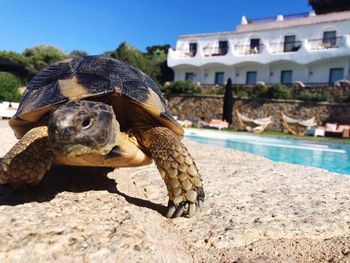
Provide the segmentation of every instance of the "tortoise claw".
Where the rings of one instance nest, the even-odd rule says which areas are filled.
[[[185,208],[185,202],[181,202],[176,209],[175,214],[174,212],[173,218],[177,218],[182,216],[184,214]]]
[[[195,213],[197,208],[195,204],[189,204],[188,212],[188,216],[189,218],[193,217],[193,216]]]
[[[199,200],[198,204],[198,208],[201,210],[202,210],[204,205],[204,201],[203,200]]]
[[[169,200],[168,208],[168,212],[167,210],[166,217],[168,218],[172,218],[176,210],[176,208],[174,204],[170,201]]]
[[[194,203],[188,200],[182,202],[178,204],[174,204],[173,200],[169,200],[168,206],[168,210],[166,214],[167,219],[168,218],[177,218],[183,216],[189,218],[193,217],[196,213],[197,212],[203,209],[204,197],[204,192],[202,187],[198,189],[197,188],[198,197],[197,195],[196,202]]]

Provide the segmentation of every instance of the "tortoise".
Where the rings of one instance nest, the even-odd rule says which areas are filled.
[[[168,110],[161,92],[151,78],[132,66],[112,58],[101,56],[83,56],[58,62],[42,70],[30,81],[21,99],[17,112],[8,122],[19,140],[3,158],[0,167],[0,184],[38,184],[53,163],[76,166],[111,167],[129,167],[147,165],[154,161],[167,187],[169,199],[167,217],[192,216],[201,208],[204,200],[204,194],[201,177],[194,160],[181,140],[184,132]]]

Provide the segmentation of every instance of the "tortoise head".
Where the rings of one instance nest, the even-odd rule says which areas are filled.
[[[148,164],[152,161],[138,146],[137,141],[132,138],[127,134],[120,131],[120,127],[114,112],[113,107],[101,102],[89,101],[79,100],[81,101],[72,101],[62,105],[50,114],[48,126],[48,135],[50,143],[56,156],[55,157],[56,162],[67,165],[82,166],[119,167],[138,166]]]
[[[82,100],[78,101],[71,101],[61,106],[51,113],[48,126],[49,139],[54,151],[57,155],[70,156],[77,156],[87,154],[98,154],[103,155],[107,154],[118,144],[117,139],[117,134],[118,124],[112,107],[104,103],[92,101],[87,101]]]

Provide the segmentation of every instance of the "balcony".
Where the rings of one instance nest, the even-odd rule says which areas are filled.
[[[341,35],[340,37],[336,37],[319,39],[312,39],[308,40],[308,46],[310,50],[323,50],[331,48],[338,48],[342,45],[343,41],[343,37]]]
[[[197,51],[196,49],[176,49],[177,53],[179,57],[194,57],[196,55]]]
[[[223,56],[227,54],[229,48],[227,47],[205,47],[207,48],[203,48],[203,53],[205,57],[214,56]]]
[[[272,53],[278,53],[291,52],[295,52],[299,50],[302,44],[301,41],[294,41],[292,42],[272,43],[269,44],[271,54]]]
[[[226,46],[209,46],[206,40],[202,42],[198,39],[198,46],[194,48],[169,49],[168,58],[168,64],[170,67],[181,66],[189,66],[200,67],[207,64],[217,63],[229,66],[247,62],[254,62],[262,64],[266,64],[283,60],[294,61],[300,64],[305,64],[324,59],[336,57],[349,56],[350,48],[350,34],[337,37],[332,37],[317,39],[303,39],[299,41],[286,41],[279,43],[275,42],[261,43],[250,43],[234,45],[232,42],[237,41],[247,41],[244,39],[231,39]],[[322,51],[322,57],[319,56]]]
[[[261,53],[263,46],[263,44],[260,44],[255,46],[247,45],[236,45],[234,46],[234,50],[235,54],[239,56],[246,55],[255,55]]]

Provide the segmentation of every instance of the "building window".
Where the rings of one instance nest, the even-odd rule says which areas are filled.
[[[294,73],[290,70],[285,70],[287,71],[281,71],[281,83],[284,84],[291,84],[292,82],[292,73]]]
[[[194,73],[186,73],[185,76],[185,80],[188,81],[192,81],[193,83],[194,79]]]
[[[323,38],[322,42],[325,48],[326,46],[327,48],[336,46],[336,31],[327,31],[323,33]]]
[[[299,50],[300,46],[301,46],[301,42],[300,41],[296,41],[296,36],[294,35],[288,35],[284,37],[284,52],[294,52],[298,50]]]
[[[257,80],[257,72],[255,71],[248,71],[246,75],[246,84],[254,84],[252,85],[256,84]]]
[[[197,43],[189,43],[189,54],[192,58],[193,57],[196,55],[197,49]]]
[[[224,72],[216,72],[215,75],[215,84],[223,85],[224,83]]]
[[[343,79],[344,73],[344,69],[342,68],[331,68],[330,71],[329,79],[329,83],[332,84],[339,80]]]
[[[228,49],[228,41],[219,41],[219,55],[225,55],[227,53]]]
[[[260,52],[260,39],[256,38],[257,39],[250,39],[250,53],[252,54],[256,54]]]

